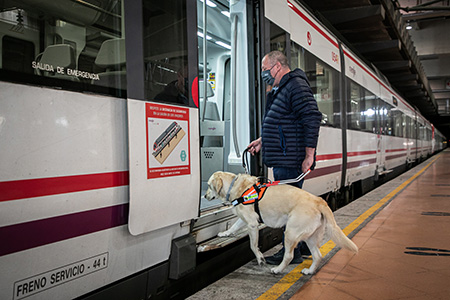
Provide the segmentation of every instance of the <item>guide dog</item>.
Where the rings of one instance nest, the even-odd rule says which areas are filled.
[[[329,232],[330,238],[339,246],[357,253],[358,248],[342,231],[337,225],[332,212],[324,200],[305,191],[287,184],[281,184],[268,187],[263,197],[258,203],[261,217],[265,225],[274,228],[279,228],[286,226],[284,237],[285,253],[282,262],[277,266],[271,269],[271,272],[277,274],[283,271],[293,258],[293,250],[300,241],[305,241],[311,252],[313,261],[311,266],[302,270],[303,274],[307,275],[315,272],[322,258],[319,248],[326,227]],[[208,179],[208,188],[205,195],[206,200],[220,199],[226,204],[231,204],[231,201],[238,198],[258,181],[256,177],[245,174],[236,175],[232,173],[217,171]],[[258,247],[258,235],[259,215],[255,212],[254,205],[237,204],[235,208],[235,212],[239,218],[228,230],[218,233],[219,238],[232,235],[246,224],[250,240],[250,246],[256,257],[259,265],[265,263],[264,258]]]

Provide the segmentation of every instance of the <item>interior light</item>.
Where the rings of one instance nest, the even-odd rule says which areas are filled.
[[[406,27],[405,26],[406,30],[411,30],[412,28],[412,26],[408,20]]]
[[[199,37],[203,38],[204,36],[202,32],[198,31],[197,34]],[[209,40],[213,39],[211,37],[207,35],[206,39]]]
[[[228,11],[221,11],[221,13],[229,18],[230,16],[230,12]]]
[[[209,0],[206,1],[207,6],[212,7],[213,8],[217,6],[216,4]],[[202,0],[200,0],[200,2],[205,2]]]
[[[227,49],[231,50],[231,46],[221,41],[216,41],[215,43]]]

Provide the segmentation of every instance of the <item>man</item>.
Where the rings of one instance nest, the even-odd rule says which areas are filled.
[[[322,116],[318,109],[317,103],[314,97],[305,73],[299,69],[291,71],[286,57],[281,51],[273,51],[264,56],[262,63],[262,80],[273,88],[267,95],[266,109],[263,120],[261,137],[249,144],[248,148],[250,153],[255,154],[262,149],[263,161],[268,167],[273,167],[274,180],[292,179],[315,167],[315,151],[317,144],[320,125]],[[294,258],[291,263],[299,263],[303,262],[301,248],[307,255],[309,251],[303,241],[294,251]],[[284,252],[284,246],[279,252],[272,256],[265,259],[268,264],[279,264],[283,258]],[[302,188],[303,180],[292,185]]]

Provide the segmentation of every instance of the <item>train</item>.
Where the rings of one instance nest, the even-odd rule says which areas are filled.
[[[172,122],[169,126],[155,141],[153,145],[153,149],[156,153],[170,141],[167,140],[170,140],[176,133],[180,129],[179,125],[175,122]]]
[[[307,176],[303,188],[316,195],[321,195],[335,208],[350,202],[369,185],[408,168],[447,147],[447,139],[391,86],[379,70],[365,62],[312,15],[298,0],[235,1],[213,0],[124,1],[120,0],[7,0],[0,3],[0,241],[0,299],[168,299],[168,285],[174,289],[171,298],[186,297],[187,285],[180,283],[196,274],[208,277],[218,266],[201,267],[206,249],[213,262],[222,247],[231,247],[246,237],[230,241],[227,246],[211,245],[219,232],[228,229],[236,219],[232,208],[204,200],[208,177],[215,171],[244,172],[241,153],[250,142],[259,137],[267,87],[260,79],[261,60],[265,53],[275,49],[285,52],[292,68],[302,68],[307,75],[322,115],[317,154],[317,168]],[[183,128],[185,135],[166,160],[154,164],[155,139],[173,122]],[[250,162],[251,174],[272,176],[256,155]],[[270,236],[273,231],[262,226],[261,235]]]

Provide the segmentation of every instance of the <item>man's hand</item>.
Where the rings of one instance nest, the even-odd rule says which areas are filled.
[[[249,144],[247,148],[249,153],[250,152],[253,156],[254,155],[259,152],[262,146],[262,144],[261,137],[253,141]]]
[[[306,147],[305,149],[306,155],[304,160],[302,163],[302,172],[304,173],[308,171],[311,167],[314,161],[314,156],[315,148]]]

